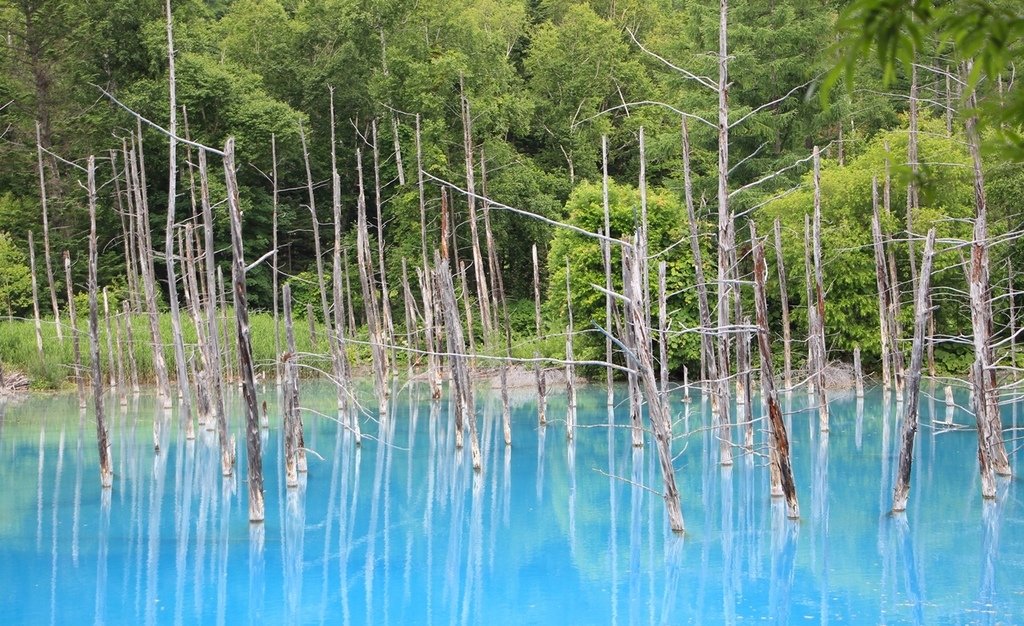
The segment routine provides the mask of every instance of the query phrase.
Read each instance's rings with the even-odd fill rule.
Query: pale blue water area
[[[184,441],[173,413],[162,418],[151,396],[109,406],[116,477],[112,491],[100,490],[92,409],[80,415],[74,395],[30,397],[0,405],[0,624],[154,623],[551,624],[750,623],[1024,623],[1024,511],[1014,482],[1001,481],[996,502],[982,503],[976,469],[976,437],[972,429],[937,433],[931,418],[946,419],[943,401],[924,399],[910,504],[906,517],[888,516],[898,430],[894,401],[885,411],[880,391],[873,389],[862,403],[838,395],[832,400],[832,433],[823,437],[803,391],[786,400],[802,519],[794,524],[770,498],[761,432],[756,455],[738,456],[732,469],[717,464],[717,443],[706,429],[710,409],[696,397],[689,406],[673,393],[678,477],[687,531],[681,538],[669,532],[661,498],[645,488],[661,489],[654,448],[632,449],[627,428],[609,429],[604,389],[587,387],[579,396],[581,427],[573,444],[565,440],[563,395],[552,396],[549,427],[538,428],[532,390],[515,391],[512,449],[503,446],[498,394],[482,390],[478,397],[484,468],[475,476],[466,453],[455,452],[447,398],[432,407],[425,387],[415,385],[397,389],[388,433],[364,417],[365,439],[358,449],[330,418],[304,413],[310,470],[298,490],[284,490],[278,404],[272,385],[264,392],[273,424],[264,436],[267,518],[262,526],[248,523],[245,456],[237,391],[229,401],[233,430],[240,438],[236,476],[222,479],[214,434],[203,430],[196,442]],[[336,417],[334,391],[318,382],[302,388],[302,406]],[[165,419],[161,453],[153,452],[153,419]],[[615,424],[627,424],[628,402],[614,408]],[[1015,427],[1017,406],[1004,406],[1006,428]],[[964,426],[974,419],[958,408],[951,418]],[[1014,430],[1008,430],[1008,448],[1015,449]]]

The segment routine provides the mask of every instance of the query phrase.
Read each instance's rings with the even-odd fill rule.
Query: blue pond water
[[[116,477],[112,491],[99,488],[93,416],[68,395],[42,396],[0,405],[0,623],[141,623],[610,624],[775,622],[780,623],[1021,623],[1024,619],[1024,512],[1015,484],[1003,481],[996,502],[983,503],[977,481],[975,432],[932,428],[932,416],[946,420],[944,403],[924,400],[909,512],[899,519],[888,515],[898,427],[895,404],[885,405],[878,389],[859,404],[851,397],[832,400],[832,433],[822,436],[804,393],[794,394],[787,404],[802,519],[793,524],[770,498],[763,448],[722,469],[707,429],[710,409],[696,397],[688,407],[675,395],[677,471],[687,531],[681,538],[668,532],[662,499],[644,487],[661,488],[654,449],[632,449],[627,428],[609,429],[604,389],[583,390],[579,399],[581,428],[574,443],[567,443],[561,422],[538,429],[532,395],[524,390],[513,412],[514,448],[503,447],[498,399],[483,392],[479,398],[484,471],[475,476],[465,454],[454,451],[447,399],[432,407],[424,387],[415,385],[397,390],[389,430],[367,420],[361,449],[328,418],[306,412],[309,473],[298,490],[284,490],[279,420],[272,386],[265,394],[273,425],[264,437],[267,519],[261,526],[247,522],[244,445],[234,478],[221,479],[215,439],[205,430],[194,443],[181,438],[174,413],[164,414],[147,395],[110,409]],[[312,383],[303,387],[302,406],[331,415],[335,397],[329,388]],[[153,419],[164,421],[162,452],[153,453]],[[232,428],[241,435],[238,398],[231,399]],[[1006,427],[1016,426],[1017,405],[1004,406]],[[562,416],[565,399],[555,396],[548,415]],[[627,423],[627,406],[620,402],[613,421]],[[967,425],[973,418],[957,409],[952,421]]]

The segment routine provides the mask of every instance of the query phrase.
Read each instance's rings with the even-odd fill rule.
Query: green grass
[[[43,352],[41,358],[36,345],[34,322],[30,319],[0,319],[0,363],[6,371],[20,371],[28,377],[31,389],[50,390],[74,386],[74,358],[72,334],[68,318],[63,316],[63,341],[58,339],[53,318],[42,319]],[[296,347],[304,366],[300,371],[306,376],[315,376],[318,370],[329,372],[331,368],[327,338],[322,324],[315,324],[315,341],[311,339],[308,321],[304,315],[294,320]],[[268,312],[253,312],[250,316],[250,335],[256,372],[272,377],[275,360],[274,319]],[[122,332],[122,349],[133,351],[141,383],[152,383],[155,378],[148,315],[134,313],[130,319],[134,342],[129,346],[126,332]],[[543,357],[564,358],[564,337],[553,336],[540,341],[532,337],[513,337],[513,357],[533,358],[536,349]],[[234,313],[229,309],[227,319],[222,321],[220,344],[225,365],[231,374],[238,370]],[[366,327],[361,327],[347,345],[350,362],[357,366],[369,366],[372,358]],[[158,319],[163,353],[172,380],[176,371],[169,313],[162,313]],[[182,328],[186,357],[198,365],[195,328],[189,315],[182,315]],[[79,316],[77,321],[84,374],[88,378],[91,365],[87,316]],[[106,325],[101,315],[99,334],[101,367],[105,373],[116,368],[117,356],[111,364],[108,350]],[[477,326],[477,350],[479,354],[504,355],[504,339],[499,336],[491,337],[488,347],[484,346]],[[397,350],[398,368],[405,369],[409,355],[401,349]],[[405,328],[396,328],[398,345],[406,343]],[[111,317],[114,350],[117,351],[117,326]],[[280,322],[281,350],[285,350],[283,316]],[[128,361],[126,351],[122,358],[128,380]]]

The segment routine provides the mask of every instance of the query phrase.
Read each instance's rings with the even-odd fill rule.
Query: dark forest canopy
[[[717,94],[668,66],[685,67],[697,76],[717,77],[719,3],[685,0],[240,0],[174,1],[178,102],[191,139],[216,147],[235,136],[248,257],[256,258],[271,247],[271,136],[277,143],[282,270],[287,276],[312,277],[314,256],[299,127],[308,135],[320,222],[330,223],[329,88],[334,87],[344,225],[354,224],[356,205],[355,149],[370,154],[371,120],[377,120],[382,173],[383,225],[370,213],[372,235],[383,233],[389,275],[400,275],[403,256],[417,266],[420,251],[414,115],[421,118],[424,171],[463,187],[465,182],[461,95],[470,102],[474,159],[485,161],[487,196],[552,219],[592,225],[594,185],[601,186],[601,136],[608,136],[610,175],[619,185],[616,219],[629,220],[637,195],[640,127],[646,135],[647,182],[665,209],[663,219],[684,220],[679,110],[713,123],[690,119],[695,196],[707,246],[713,246],[717,169]],[[905,220],[908,68],[868,53],[845,65],[852,85],[819,97],[823,81],[836,64],[835,41],[852,19],[838,0],[735,0],[729,10],[731,197],[743,242],[746,220],[752,217],[766,234],[775,216],[783,217],[793,307],[802,302],[802,232],[796,218],[807,209],[808,159],[813,146],[821,146],[829,197],[825,208],[830,348],[840,356],[862,343],[869,359],[877,316],[869,299],[875,275],[869,250],[862,259],[857,247],[869,245],[870,179],[888,166],[895,185],[887,224],[895,241]],[[165,21],[162,1],[0,0],[4,45],[0,47],[0,226],[0,272],[15,278],[0,284],[0,313],[27,312],[22,273],[28,230],[40,228],[36,122],[45,157],[53,251],[72,250],[76,282],[85,275],[83,244],[88,225],[77,171],[59,159],[80,163],[94,154],[111,181],[110,151],[119,151],[136,121],[102,94],[104,89],[152,121],[166,124],[168,102]],[[963,95],[942,39],[925,32],[918,41],[922,144],[920,229],[970,215],[970,184],[962,130]],[[549,318],[561,327],[566,257],[584,273],[588,265],[564,231],[497,209],[491,218],[506,289],[513,303],[532,299],[530,247],[537,243],[543,261],[551,250]],[[1020,168],[995,150],[985,160],[992,227],[1003,234],[1020,228],[1017,204],[1024,186]],[[115,288],[124,284],[124,245],[110,182],[101,189],[100,282]],[[145,131],[147,177],[153,225],[162,224],[167,190],[167,142],[154,131]],[[669,258],[679,326],[693,326],[692,257],[678,252]],[[272,288],[266,264],[250,273],[250,297],[257,308],[270,308]],[[989,105],[1002,93],[1019,94],[1009,75],[974,80]],[[429,247],[437,245],[440,192],[437,183],[428,185]],[[178,214],[191,214],[186,150],[180,149]],[[469,237],[465,200],[453,193],[452,208],[459,216],[459,253],[468,257]],[[964,313],[952,307],[939,319],[944,334],[957,335],[971,328]],[[993,252],[994,284],[1001,285],[1016,245]],[[659,225],[660,246],[685,236],[684,222]],[[696,342],[681,342],[672,362],[692,364],[697,357]],[[219,204],[217,248],[228,243],[227,209]],[[532,307],[513,307],[520,330],[532,327]],[[299,304],[318,298],[310,283],[295,282]],[[154,225],[155,249],[163,250],[163,229]],[[905,250],[896,261],[903,277],[909,261]],[[215,177],[212,196],[223,199],[223,184]],[[393,301],[400,303],[400,286],[392,280]],[[1015,131],[1012,118],[996,129]]]

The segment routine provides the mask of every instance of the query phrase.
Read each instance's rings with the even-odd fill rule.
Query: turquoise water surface
[[[899,425],[896,404],[873,389],[862,402],[838,396],[831,401],[831,433],[822,435],[803,391],[786,400],[802,519],[792,523],[769,494],[763,432],[753,454],[739,454],[731,469],[718,465],[707,403],[673,394],[678,478],[687,533],[676,537],[667,529],[655,449],[630,447],[628,423],[628,402],[608,411],[604,388],[582,389],[576,441],[566,442],[563,395],[551,397],[549,426],[539,429],[531,390],[515,392],[512,448],[503,446],[498,395],[483,390],[477,395],[484,468],[474,475],[466,452],[455,451],[447,397],[433,406],[423,384],[398,388],[387,429],[364,417],[362,446],[337,426],[334,390],[318,382],[301,388],[310,468],[299,489],[284,489],[278,402],[272,385],[264,393],[272,423],[263,440],[267,514],[265,524],[248,523],[240,398],[230,397],[231,427],[239,439],[239,466],[232,478],[221,478],[216,439],[204,429],[193,443],[181,437],[176,410],[165,413],[145,394],[122,409],[112,395],[109,408],[116,477],[112,491],[100,490],[92,408],[80,414],[74,395],[45,395],[0,403],[0,618],[3,624],[233,624],[237,623],[448,624],[855,623],[1024,623],[1024,510],[1013,481],[1001,480],[996,502],[982,502],[977,475],[976,436],[972,430],[933,427],[932,418],[946,420],[944,403],[925,394],[909,507],[905,517],[888,515]],[[1004,420],[1016,470],[1016,405],[1006,403]],[[161,452],[153,453],[153,420],[163,422]],[[957,408],[953,422],[968,426],[974,418]]]

